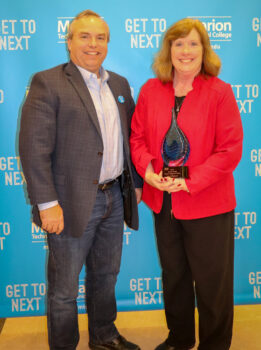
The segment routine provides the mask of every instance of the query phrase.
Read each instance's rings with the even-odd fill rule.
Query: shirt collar
[[[96,81],[98,81],[97,75],[96,74],[89,71],[80,66],[76,65],[79,70],[86,84],[89,85]],[[101,84],[103,84],[107,82],[109,78],[109,73],[102,67],[101,66],[99,72],[100,74]]]

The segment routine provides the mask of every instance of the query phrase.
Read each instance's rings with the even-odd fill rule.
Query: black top
[[[177,117],[181,107],[186,96],[175,96],[175,111],[176,117]]]

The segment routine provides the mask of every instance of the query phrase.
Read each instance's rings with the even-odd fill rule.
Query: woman
[[[133,162],[137,170],[144,179],[142,199],[154,212],[156,234],[159,254],[162,267],[163,287],[166,318],[170,336],[155,350],[185,350],[193,348],[195,344],[195,326],[194,315],[196,298],[199,315],[199,350],[228,350],[231,345],[233,317],[233,271],[234,249],[234,209],[236,205],[233,172],[241,158],[242,150],[242,126],[238,107],[230,85],[217,78],[221,65],[219,58],[212,50],[207,32],[200,21],[192,19],[183,19],[171,26],[165,34],[162,45],[153,65],[157,78],[151,79],[142,87],[132,121],[131,148]],[[176,113],[178,126],[187,139],[188,143],[185,166],[188,166],[188,178],[173,178],[162,175],[163,161],[163,146],[166,135],[173,122],[172,115],[173,106]]]

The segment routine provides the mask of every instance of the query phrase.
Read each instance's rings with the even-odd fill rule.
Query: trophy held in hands
[[[164,139],[161,150],[162,157],[164,162],[163,171],[163,177],[180,178],[189,178],[188,167],[184,165],[189,157],[190,151],[190,146],[187,138],[183,132],[179,127],[177,123],[177,119],[174,107],[172,110],[172,120],[171,125]]]

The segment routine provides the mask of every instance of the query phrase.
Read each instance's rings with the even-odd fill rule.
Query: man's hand
[[[137,201],[137,205],[138,204],[141,202],[142,192],[142,188],[135,188],[136,197]]]
[[[64,228],[64,222],[63,211],[60,205],[59,204],[50,208],[43,210],[40,211],[40,216],[42,223],[42,229],[50,233],[53,233],[60,234]]]

